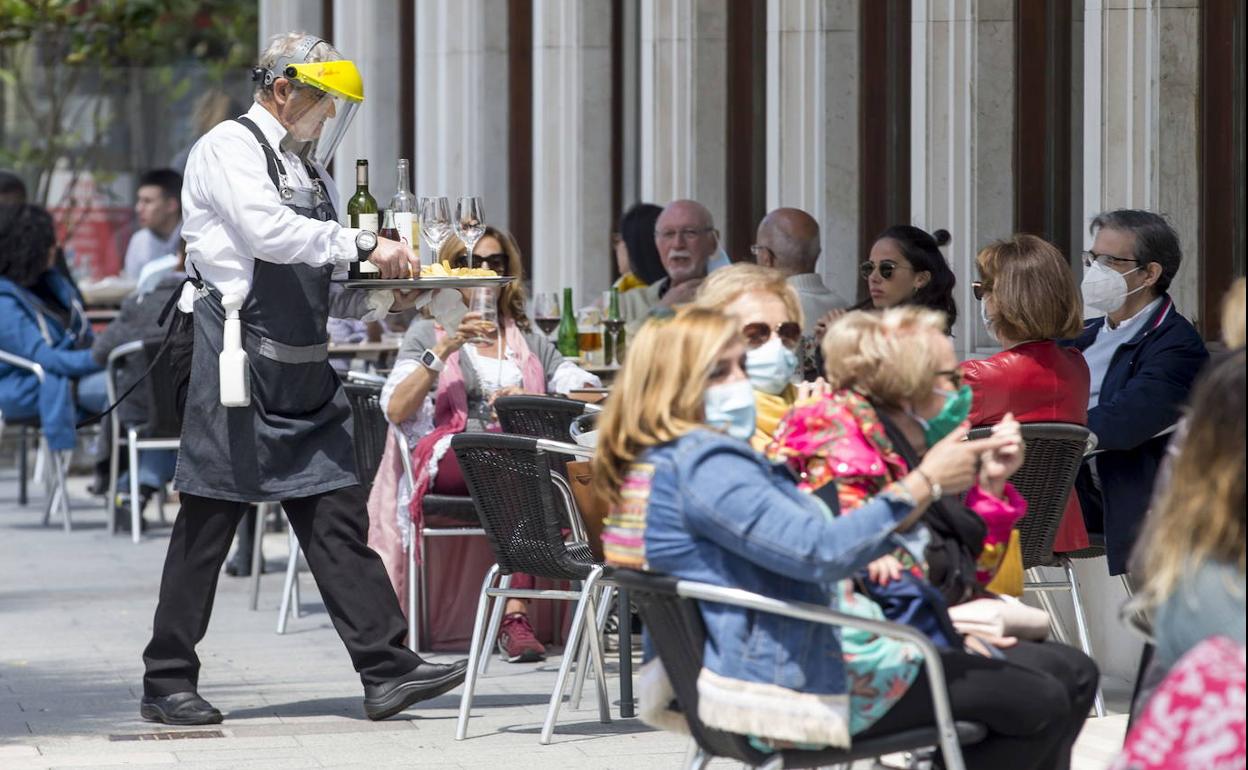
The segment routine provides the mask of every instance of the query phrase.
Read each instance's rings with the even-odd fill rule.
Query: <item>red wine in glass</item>
[[[537,324],[544,334],[549,335],[555,331],[559,325],[561,319],[558,317],[538,317],[534,319]]]

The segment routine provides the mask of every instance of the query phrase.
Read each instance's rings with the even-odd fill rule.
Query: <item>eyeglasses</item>
[[[751,349],[756,349],[767,343],[771,337],[773,329],[763,322],[756,322],[745,325],[742,329],[742,333],[746,339],[747,347]],[[784,345],[791,349],[796,348],[802,336],[802,329],[799,323],[793,322],[785,322],[776,326],[774,330]]]
[[[948,378],[956,389],[960,389],[964,382],[964,376],[961,370],[957,368],[950,370],[944,370],[935,372],[936,376],[943,376]]]
[[[755,258],[756,262],[764,251],[770,251],[769,248],[760,244],[754,244],[749,247],[750,254]]]
[[[470,267],[477,268],[484,267],[492,270],[500,275],[506,275],[508,259],[506,253],[499,253],[482,255],[473,253],[470,266],[466,252],[459,252],[452,260],[452,267],[459,268]]]
[[[680,236],[687,240],[692,240],[712,231],[715,228],[707,227],[702,228],[688,228],[661,230],[656,230],[655,235],[657,239],[665,241],[671,241]]]
[[[979,281],[973,281],[971,284],[972,291],[974,298],[978,301],[983,301],[985,295],[992,292],[992,286],[991,282]]]
[[[901,269],[908,269],[913,270],[913,268],[907,265],[903,265],[891,260],[883,260],[878,263],[879,273],[884,280],[891,280],[896,270]],[[862,279],[869,279],[875,271],[877,267],[877,263],[868,260],[863,262],[859,266],[859,273]]]
[[[1081,253],[1084,266],[1090,268],[1094,262],[1099,264],[1104,267],[1111,267],[1116,262],[1140,264],[1140,260],[1131,258],[1124,258],[1107,254],[1098,254],[1089,250]]]

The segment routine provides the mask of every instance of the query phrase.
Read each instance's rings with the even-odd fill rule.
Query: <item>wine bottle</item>
[[[399,233],[399,240],[414,250],[419,250],[419,240],[414,228],[416,200],[409,188],[409,163],[407,159],[399,159],[397,163],[397,186],[395,195],[391,199],[390,207],[393,211],[395,216],[395,223]]]
[[[607,316],[604,322],[604,356],[606,365],[622,364],[625,347],[626,332],[624,328],[625,324],[620,314],[619,305],[619,290],[613,286],[610,291]]]
[[[374,232],[378,232],[378,207],[376,201],[369,191],[368,164],[367,159],[356,159],[356,193],[349,199],[347,209],[350,227]],[[380,274],[379,268],[370,262],[359,262],[358,269],[363,277],[380,277],[367,275],[371,273]]]
[[[564,288],[562,314],[557,334],[557,348],[560,354],[568,358],[578,357],[580,352],[578,331],[575,311],[573,304],[572,288]]]

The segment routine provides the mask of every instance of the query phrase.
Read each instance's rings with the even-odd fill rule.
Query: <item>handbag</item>
[[[1021,553],[1020,532],[1016,529],[1011,531],[1009,541],[1001,562],[993,578],[985,588],[993,594],[1021,597],[1024,589],[1024,572]]]
[[[575,501],[586,528],[589,546],[596,560],[600,562],[604,561],[602,535],[609,506],[604,499],[596,493],[592,485],[591,461],[569,461],[566,465],[567,478]]]

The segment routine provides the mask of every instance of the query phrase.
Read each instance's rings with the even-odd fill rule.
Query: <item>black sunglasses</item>
[[[909,267],[890,260],[884,260],[878,263],[879,273],[884,280],[891,280],[896,270],[901,269],[906,269]],[[868,260],[863,262],[859,266],[859,272],[862,279],[869,279],[875,271],[878,264]]]
[[[492,270],[500,275],[505,275],[508,260],[506,253],[485,254],[487,255],[473,254],[470,266],[466,252],[461,252],[452,259],[452,267],[459,268],[469,267],[478,268],[484,267]]]
[[[767,343],[771,337],[773,329],[761,321],[744,325],[742,332],[748,348],[755,349]],[[785,322],[776,326],[774,330],[785,346],[791,349],[796,348],[802,335],[802,327],[795,322]]]
[[[973,281],[971,285],[973,296],[978,301],[983,301],[986,294],[991,293],[992,289],[991,283],[982,281]]]

